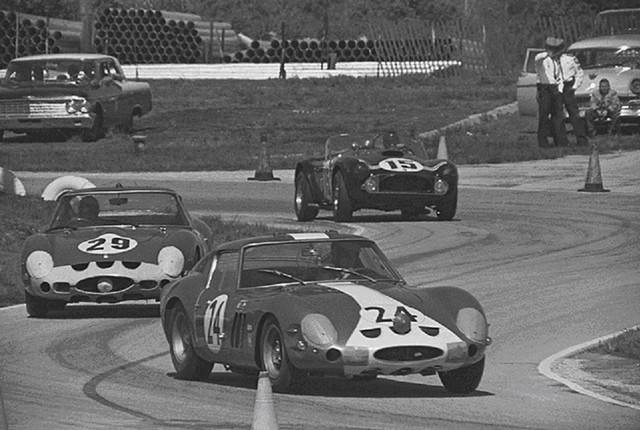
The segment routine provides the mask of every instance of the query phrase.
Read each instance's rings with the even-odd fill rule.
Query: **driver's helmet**
[[[79,218],[91,220],[97,220],[100,209],[99,204],[96,198],[92,196],[84,196],[80,201],[78,207],[78,214]]]
[[[362,266],[359,260],[360,246],[357,244],[352,242],[342,241],[337,242],[333,242],[331,246],[331,257],[333,265],[344,268],[353,268]]]
[[[383,147],[386,149],[397,149],[399,146],[399,138],[397,134],[393,131],[389,131],[383,135]]]

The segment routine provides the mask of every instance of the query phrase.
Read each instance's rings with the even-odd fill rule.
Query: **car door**
[[[533,116],[537,115],[538,109],[536,98],[537,88],[536,89],[537,79],[535,65],[535,55],[545,50],[538,48],[528,48],[526,52],[523,68],[517,80],[517,100],[519,113],[522,115]]]
[[[237,305],[238,298],[236,293],[237,289],[239,256],[238,251],[226,251],[215,254],[212,264],[212,271],[205,288],[197,300],[197,307],[201,316],[196,323],[202,325],[206,346],[217,362],[228,362],[233,360],[234,353],[230,343],[230,335],[232,327],[234,311]]]

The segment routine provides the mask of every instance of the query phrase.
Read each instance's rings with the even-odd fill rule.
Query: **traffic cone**
[[[445,136],[440,136],[440,137],[437,154],[437,158],[440,159],[448,159],[448,155],[447,150]]]
[[[589,162],[588,170],[584,188],[578,190],[578,191],[591,192],[609,192],[610,190],[603,188],[601,172],[599,160],[599,155],[597,147],[594,144],[592,151]]]
[[[259,375],[254,410],[254,415],[253,419],[252,430],[277,430],[278,426],[273,399],[271,383],[269,379],[268,372],[262,370]]]
[[[263,133],[261,136],[261,148],[258,162],[258,166],[253,178],[248,178],[248,180],[268,181],[273,180],[281,180],[278,178],[274,177],[272,169],[270,165],[269,159],[269,155],[267,149],[267,143],[266,134]]]

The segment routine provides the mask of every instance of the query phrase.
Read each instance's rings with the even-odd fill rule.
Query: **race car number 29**
[[[90,254],[116,254],[132,250],[137,246],[137,241],[133,239],[124,237],[114,234],[108,233],[110,234],[104,234],[98,237],[84,241],[78,245],[78,249],[83,252]]]

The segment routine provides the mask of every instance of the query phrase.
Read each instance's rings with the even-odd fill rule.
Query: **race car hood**
[[[63,230],[35,235],[27,239],[23,251],[23,261],[32,251],[41,250],[50,253],[53,258],[54,266],[61,266],[93,261],[110,261],[114,260],[147,262],[156,264],[158,253],[163,247],[171,245],[176,247],[185,253],[188,245],[194,243],[190,233],[185,229],[149,227],[128,228],[116,227],[102,228],[83,228],[75,230]]]
[[[378,167],[382,161],[391,159],[404,160],[410,160],[419,163],[424,169],[434,171],[441,167],[444,160],[438,159],[431,159],[427,160],[398,150],[389,150],[385,151],[360,151],[357,155],[359,159],[367,164],[371,167]]]
[[[463,335],[456,326],[456,314],[442,310],[447,307],[435,297],[425,301],[424,293],[386,283],[377,283],[374,288],[366,284],[360,284],[352,282],[331,281],[319,283],[311,288],[309,285],[288,287],[286,293],[301,301],[307,313],[318,313],[327,317],[334,325],[338,333],[338,342],[345,343],[355,330],[364,330],[393,325],[398,314],[405,314],[410,318],[412,327],[417,328],[452,331],[458,336]]]

